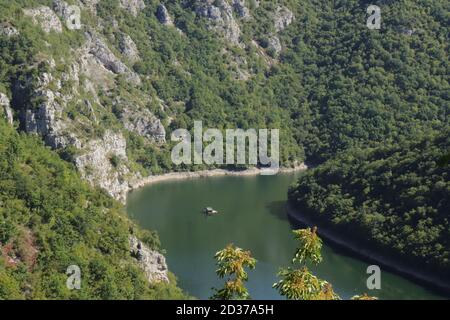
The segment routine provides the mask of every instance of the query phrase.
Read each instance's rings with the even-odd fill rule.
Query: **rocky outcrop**
[[[276,32],[280,32],[284,30],[286,28],[293,22],[294,18],[294,14],[288,8],[284,7],[278,7],[274,15],[274,24]]]
[[[160,143],[161,144],[166,142],[166,133],[165,129],[160,120],[153,115],[149,110],[144,108],[140,109],[136,106],[128,106],[123,107],[120,117],[123,124],[126,129],[139,135],[143,137],[152,142]]]
[[[56,14],[49,7],[45,6],[35,8],[31,9],[24,9],[23,11],[25,15],[31,17],[32,21],[36,24],[40,26],[44,32],[49,33],[53,31],[58,33],[62,33],[62,24],[60,20]]]
[[[38,134],[42,136],[47,144],[53,148],[64,148],[69,145],[76,144],[74,145],[80,144],[74,139],[70,139],[66,132],[65,133],[66,126],[62,118],[63,107],[55,100],[55,94],[50,90],[44,90],[35,95],[44,101],[40,105],[35,108],[26,110],[25,113],[25,129],[27,133]]]
[[[63,106],[60,104],[65,101],[65,97],[62,96],[59,89],[61,89],[61,82],[54,79],[51,73],[43,72],[38,78],[34,80],[33,99],[40,102],[37,106],[22,110],[21,115],[21,121],[27,133],[41,135],[48,146],[55,148],[64,148],[69,145],[81,146],[75,135],[68,130],[68,123],[64,121],[63,114]],[[14,95],[19,96],[23,95],[24,90],[28,90],[31,85],[29,82],[25,87],[16,87],[14,91]],[[51,69],[55,67],[55,62],[51,60],[47,62]],[[53,91],[49,89],[52,86],[58,90]]]
[[[174,24],[172,19],[166,7],[162,4],[160,4],[157,9],[156,15],[161,24],[168,26],[173,26]]]
[[[85,7],[89,10],[94,13],[96,13],[96,5],[102,0],[80,0],[84,7]]]
[[[236,45],[240,44],[240,37],[241,31],[239,25],[234,17],[233,12],[233,7],[225,0],[203,0],[196,2],[196,14],[201,17],[206,18],[209,22],[209,28],[214,30],[218,32],[224,36],[227,40]]]
[[[248,19],[252,16],[250,16],[250,11],[247,7],[245,3],[245,0],[233,0],[232,3],[233,3],[233,7],[239,16],[239,17],[244,19]]]
[[[274,54],[279,54],[282,50],[282,45],[280,39],[275,35],[271,35],[268,39],[268,48],[274,51],[276,53]]]
[[[133,63],[139,60],[140,60],[139,52],[135,43],[130,36],[126,34],[122,34],[120,40],[119,47],[122,54],[127,60]]]
[[[41,102],[37,105],[23,110],[21,120],[26,132],[40,135],[49,146],[55,149],[62,149],[70,146],[77,148],[77,154],[73,160],[83,178],[92,184],[102,188],[117,200],[124,202],[129,188],[128,181],[140,178],[140,176],[130,172],[126,149],[127,144],[124,136],[120,133],[107,130],[101,138],[93,138],[82,129],[96,126],[97,120],[92,103],[88,100],[77,100],[76,91],[80,81],[80,75],[86,81],[84,59],[78,62],[74,62],[68,70],[61,75],[61,79],[54,79],[52,71],[55,67],[55,61],[49,61],[50,71],[40,74],[38,78],[31,81],[22,88],[17,88],[15,94],[20,96],[26,90],[33,89],[33,100]],[[70,100],[78,104],[78,109],[82,108],[86,109],[82,118],[69,118],[65,109]],[[75,85],[70,93],[61,94],[61,84],[67,81]]]
[[[69,18],[71,13],[70,12],[68,3],[62,0],[54,0],[53,3],[53,9],[55,12],[63,21],[67,21]]]
[[[19,35],[19,31],[9,24],[5,23],[1,23],[3,24],[0,24],[0,36],[5,36],[9,38],[15,36]]]
[[[119,45],[117,51],[107,40],[112,40],[103,35],[102,19],[92,15],[92,19],[97,19],[97,27],[86,25],[85,42],[79,46],[70,48],[64,56],[59,55],[56,62],[46,53],[40,53],[38,63],[28,66],[30,75],[12,84],[12,103],[17,111],[17,118],[25,132],[41,136],[47,145],[54,149],[65,149],[70,147],[70,159],[78,169],[83,178],[93,185],[102,188],[117,200],[124,202],[131,183],[141,178],[140,174],[135,172],[127,156],[127,142],[123,134],[127,130],[145,138],[149,143],[162,144],[166,142],[166,131],[160,120],[151,112],[143,107],[148,101],[148,95],[136,89],[131,93],[116,91],[118,75],[137,86],[141,83],[140,77],[128,66],[140,60],[140,54],[133,39],[117,26],[114,35]],[[94,14],[97,0],[52,0],[52,8],[42,7],[24,10],[25,14],[47,32],[62,31],[61,21],[67,20],[72,13],[69,9],[69,4],[80,5],[82,10],[92,7]],[[105,118],[113,119],[111,112],[115,99],[112,93],[116,95],[121,105],[125,106],[112,127],[99,128]],[[14,114],[9,105],[6,95],[0,95],[0,117],[4,114],[11,124]],[[135,15],[145,6],[143,1],[119,1],[122,7]],[[6,22],[1,25],[0,31],[11,35],[15,34]]]
[[[151,250],[147,247],[140,241],[134,236],[129,236],[130,251],[132,256],[136,258],[141,268],[144,272],[147,278],[150,283],[157,283],[164,282],[169,283],[168,272],[168,268],[166,262],[165,257],[159,253]]]
[[[83,178],[87,180],[92,185],[101,187],[117,200],[124,202],[129,188],[128,180],[137,178],[132,176],[128,167],[128,159],[126,153],[127,144],[125,138],[121,133],[117,133],[107,130],[102,138],[89,141],[87,144],[82,146],[83,154],[75,157],[75,163]]]
[[[103,40],[97,35],[91,33],[87,33],[86,36],[88,40],[89,44],[89,53],[93,55],[105,68],[117,74],[121,74],[125,73],[129,71],[127,66],[115,56]]]
[[[99,35],[91,32],[86,32],[87,43],[87,47],[88,53],[93,55],[105,68],[116,74],[124,74],[130,82],[138,86],[141,82],[139,77],[136,73],[132,71],[120,60],[116,57]]]
[[[4,94],[2,93],[0,93],[0,107],[2,107],[4,114],[9,124],[13,125],[13,114],[12,110],[10,106],[10,101],[8,97]]]
[[[144,1],[142,0],[120,0],[120,6],[126,10],[135,17],[146,7]]]

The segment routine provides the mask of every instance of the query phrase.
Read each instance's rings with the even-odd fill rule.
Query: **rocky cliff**
[[[86,180],[105,189],[112,196],[124,202],[130,183],[149,173],[141,170],[127,156],[130,137],[139,136],[145,145],[161,148],[166,144],[166,127],[174,116],[168,117],[168,121],[158,118],[158,113],[173,113],[162,98],[147,91],[149,80],[136,72],[136,66],[149,61],[148,53],[141,54],[142,38],[137,42],[136,34],[129,34],[127,26],[119,23],[118,17],[112,15],[106,19],[103,13],[105,2],[94,0],[73,1],[69,3],[62,0],[54,0],[51,7],[40,5],[23,8],[23,19],[48,34],[60,34],[60,39],[77,35],[79,44],[67,46],[64,56],[52,50],[52,44],[43,42],[49,49],[38,53],[39,58],[27,71],[25,78],[15,82],[12,87],[12,108],[5,94],[1,96],[3,112],[11,124],[16,112],[21,126],[27,133],[40,135],[49,146],[57,150],[70,150],[72,160]],[[259,1],[230,0],[208,1],[195,1],[183,10],[190,10],[206,28],[224,40],[223,53],[227,60],[233,77],[239,81],[246,81],[253,76],[246,54],[238,53],[233,47],[248,49],[257,46],[259,56],[270,65],[275,62],[256,41],[243,40],[243,29],[253,18],[251,13],[259,8]],[[150,8],[141,0],[120,0],[116,3],[119,14],[130,15],[134,20],[150,12],[163,27],[175,26],[179,33],[183,37],[182,25],[177,25],[176,16],[163,2]],[[278,6],[272,14],[272,28],[274,32],[268,37],[268,48],[279,54],[282,50],[282,44],[277,34],[288,27],[294,19],[292,12],[285,6]],[[91,20],[79,30],[68,30],[66,23],[73,13],[70,6],[76,4],[83,16]],[[0,27],[1,34],[11,38],[19,35],[20,31],[13,25],[13,21],[4,21]],[[175,59],[172,64],[182,70],[185,66]],[[189,76],[189,69],[181,71]],[[144,42],[152,40],[149,36]]]
[[[167,263],[164,256],[157,252],[149,249],[149,248],[134,236],[130,236],[129,240],[130,244],[130,250],[132,255],[138,262],[141,267],[144,271],[148,281],[152,283],[164,282],[169,283]]]

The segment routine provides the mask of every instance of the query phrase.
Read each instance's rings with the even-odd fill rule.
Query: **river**
[[[128,197],[127,212],[142,228],[158,231],[166,255],[169,268],[179,279],[179,286],[192,295],[201,299],[206,299],[212,295],[211,287],[220,287],[223,281],[218,280],[215,274],[215,261],[213,257],[216,252],[230,243],[251,251],[257,262],[256,269],[249,272],[249,281],[247,286],[253,299],[277,299],[281,298],[271,285],[277,281],[276,274],[280,267],[289,266],[297,244],[293,239],[285,208],[288,187],[298,177],[297,173],[273,176],[217,177],[160,182],[132,192]],[[347,299],[356,294],[367,292],[382,299],[440,299],[439,295],[404,278],[386,271],[382,271],[382,289],[369,291],[366,286],[368,263],[343,253],[339,250],[324,244],[323,253],[323,262],[318,266],[312,267],[313,272],[319,277],[332,283],[335,290],[342,298]],[[207,217],[201,213],[204,207],[212,207],[220,212],[219,216]]]

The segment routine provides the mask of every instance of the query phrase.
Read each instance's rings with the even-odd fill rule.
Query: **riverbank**
[[[355,241],[353,241],[340,234],[331,228],[323,225],[318,221],[310,216],[301,213],[296,209],[292,207],[289,203],[287,206],[287,212],[288,216],[292,222],[308,226],[308,227],[317,226],[319,235],[330,244],[349,252],[358,257],[372,263],[377,264],[381,267],[422,284],[428,286],[448,295],[450,294],[450,283],[443,282],[439,277],[421,273],[421,270],[414,268],[398,259],[394,259],[386,255],[375,253],[369,249],[363,247]]]
[[[133,183],[130,186],[129,192],[143,187],[149,185],[165,181],[181,180],[190,179],[203,178],[223,176],[254,176],[263,174],[267,172],[267,169],[252,168],[250,169],[240,171],[236,170],[232,170],[218,169],[198,171],[186,172],[174,172],[161,175],[156,175],[147,177]],[[303,171],[308,169],[306,164],[302,163],[302,164],[295,167],[289,168],[280,168],[278,173],[290,173],[298,171]]]

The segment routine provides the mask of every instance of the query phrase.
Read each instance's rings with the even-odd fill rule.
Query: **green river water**
[[[213,258],[215,252],[223,248],[230,243],[251,251],[253,255],[258,261],[255,270],[249,272],[248,288],[253,299],[277,299],[281,298],[271,285],[277,281],[276,274],[280,267],[289,265],[295,250],[296,244],[292,237],[290,224],[287,218],[285,210],[288,186],[295,181],[297,174],[280,174],[276,176],[232,177],[217,177],[161,182],[133,192],[129,195],[127,208],[128,214],[144,228],[158,231],[163,246],[166,251],[167,262],[170,270],[178,277],[180,287],[195,297],[206,299],[212,295],[211,287],[220,287],[222,281],[218,280],[215,274],[215,262]],[[399,276],[382,270],[382,290],[369,291],[366,286],[367,275],[366,270],[369,263],[347,255],[325,244],[323,250],[323,262],[312,269],[316,275],[330,282],[341,297],[346,299],[356,294],[365,292],[383,299],[435,299],[441,297],[425,288]],[[212,207],[220,212],[219,216],[207,217],[201,213],[204,207]]]

